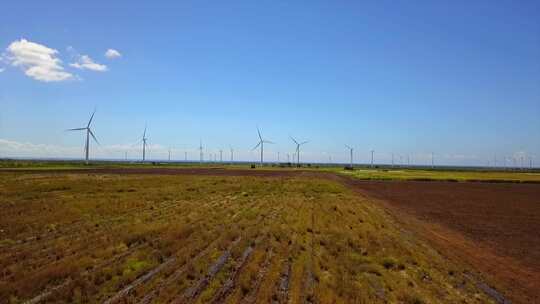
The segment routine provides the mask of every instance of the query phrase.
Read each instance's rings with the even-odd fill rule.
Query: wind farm
[[[428,153],[425,164],[411,165],[410,153],[404,156],[390,151],[387,163],[376,162],[374,149],[364,149],[365,162],[355,161],[355,149],[348,144],[342,162],[305,161],[301,149],[307,142],[288,136],[294,145],[293,159],[287,152],[286,162],[274,161],[265,160],[265,144],[276,144],[266,138],[257,126],[257,144],[248,152],[257,151],[258,156],[252,159],[235,158],[238,150],[229,145],[230,161],[223,160],[223,151],[199,140],[197,160],[189,160],[185,150],[183,160],[173,159],[172,146],[165,148],[162,158],[148,158],[148,129],[146,125],[138,142],[140,159],[127,160],[127,151],[123,159],[99,159],[90,151],[90,137],[98,144],[92,128],[96,127],[94,110],[85,127],[66,130],[86,132],[84,151],[81,160],[0,160],[0,180],[9,189],[0,201],[5,216],[17,212],[25,217],[0,217],[6,235],[1,244],[4,253],[1,263],[13,282],[0,285],[0,297],[12,296],[34,303],[64,299],[76,301],[75,292],[82,293],[91,302],[115,303],[123,301],[150,302],[173,301],[200,302],[231,301],[278,301],[317,298],[323,303],[330,299],[370,298],[369,292],[363,296],[355,286],[340,290],[330,282],[320,283],[324,271],[334,271],[350,263],[361,273],[375,272],[380,285],[390,285],[400,281],[398,273],[429,271],[438,289],[463,280],[469,289],[447,289],[446,301],[457,301],[505,299],[525,300],[534,294],[530,281],[520,281],[520,288],[508,286],[519,279],[514,273],[537,267],[540,256],[534,254],[522,255],[511,250],[533,240],[537,234],[520,233],[523,223],[509,219],[495,222],[482,211],[487,207],[500,214],[511,212],[503,207],[507,200],[520,200],[523,212],[540,217],[540,208],[533,202],[540,192],[540,170],[522,165],[522,157],[502,157],[515,163],[508,167],[508,161],[490,166],[437,166],[433,151]],[[347,218],[334,228],[359,233],[375,233],[379,242],[396,244],[390,256],[378,247],[348,235],[351,246],[369,258],[353,263],[348,256],[337,254],[335,264],[327,264],[326,255],[332,256],[342,240],[320,232],[327,228],[337,209],[352,215],[360,212],[362,225],[355,224],[355,216]],[[32,210],[8,203],[5,199],[24,200],[19,191],[39,197],[46,192],[46,213],[42,215],[27,213]],[[439,301],[438,294],[425,285],[420,281],[412,281],[419,289],[412,294],[411,301]],[[285,230],[278,229],[277,222],[295,209],[315,204],[298,192],[309,193],[316,190],[316,205],[289,219]],[[65,209],[58,197],[76,195],[87,188],[77,210]],[[507,263],[508,272],[478,261],[488,258],[496,262],[501,257],[511,257],[521,263]],[[398,231],[403,224],[418,237],[413,242],[414,250],[400,238]],[[476,249],[487,232],[492,233],[489,241],[499,248],[496,258],[492,247]],[[93,213],[92,208],[102,208],[112,195],[121,201],[108,207],[108,213]],[[294,267],[301,267],[311,276],[317,276],[319,282],[308,280],[291,272]],[[401,292],[384,295],[386,300],[410,299]],[[226,205],[216,209],[210,204],[195,205],[203,201],[216,199]],[[265,203],[276,195],[284,195],[284,201],[274,206]],[[47,187],[31,179],[37,174],[48,177]],[[231,213],[255,212],[255,217],[227,217]],[[26,263],[39,270],[36,275],[25,276]],[[396,222],[385,219],[377,208],[386,209]],[[207,228],[193,224],[192,213],[197,215]],[[434,231],[420,217],[441,225]],[[123,232],[110,234],[105,228],[112,225]],[[435,254],[417,248],[437,248],[442,254]],[[348,203],[330,196],[337,190]],[[87,285],[81,287],[72,279],[76,275]],[[265,274],[271,270],[276,273],[266,284]],[[62,273],[53,280],[46,274],[52,271]],[[533,232],[540,225],[533,221],[527,224]],[[466,214],[453,212],[455,207],[469,210]],[[304,227],[308,233],[297,234],[295,227]],[[382,234],[376,229],[383,224],[388,231]],[[81,211],[93,215],[88,219],[81,218]],[[229,281],[220,281],[218,275],[229,276]],[[28,181],[19,185],[12,182],[20,179]],[[498,230],[515,236],[508,239]],[[54,257],[59,262],[52,264],[46,262]],[[469,254],[461,257],[462,250],[470,250]],[[365,209],[358,209],[355,204],[366,205]],[[207,279],[216,287],[205,286]],[[220,227],[225,224],[229,227],[224,232]],[[532,252],[540,252],[536,244]],[[27,221],[40,224],[33,227]],[[30,199],[33,205],[40,200]],[[285,285],[274,285],[281,280]],[[436,208],[430,202],[439,202]],[[23,257],[25,264],[17,263]],[[241,185],[243,191],[234,190]]]
[[[540,302],[540,163],[539,118],[540,82],[540,3],[533,1],[474,2],[459,0],[443,3],[435,1],[410,2],[352,1],[267,2],[135,1],[94,1],[8,1],[4,4],[0,43],[0,304],[90,303],[273,304],[428,304],[527,304]]]

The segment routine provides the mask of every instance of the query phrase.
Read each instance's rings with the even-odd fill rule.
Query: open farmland
[[[540,299],[540,184],[490,183],[421,182],[407,181],[372,181],[348,180],[348,184],[359,190],[397,216],[403,224],[425,236],[445,254],[466,261],[490,278],[490,283],[502,290],[513,300],[518,303],[537,303]]]
[[[75,302],[208,303],[307,303],[374,303],[381,302],[416,303],[488,303],[492,301],[478,287],[477,276],[467,267],[448,260],[399,225],[379,207],[335,181],[313,177],[291,176],[258,177],[226,176],[60,173],[10,173],[0,174],[0,298],[3,303]]]
[[[430,169],[409,169],[405,168],[391,169],[371,169],[365,168],[352,171],[333,168],[329,170],[364,180],[386,180],[429,181],[469,182],[513,183],[540,183],[540,171],[536,170],[502,170],[498,171],[492,170],[482,170],[478,169],[474,170],[452,170],[444,168]]]

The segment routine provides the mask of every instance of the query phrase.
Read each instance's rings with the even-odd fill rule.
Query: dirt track
[[[530,184],[428,182],[380,182],[355,180],[329,173],[309,171],[273,170],[219,169],[208,168],[175,169],[162,168],[158,169],[86,169],[83,173],[118,174],[142,174],[243,176],[278,177],[292,177],[301,176],[317,178],[327,178],[341,182],[372,198],[386,208],[398,218],[403,217],[403,223],[421,233],[435,244],[437,248],[450,257],[457,258],[475,266],[481,272],[487,275],[487,280],[516,302],[535,302],[540,300],[540,185]],[[52,172],[63,173],[81,173],[82,170],[60,170]],[[33,173],[52,173],[48,171],[33,171]]]

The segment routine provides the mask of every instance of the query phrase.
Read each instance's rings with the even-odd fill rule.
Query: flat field
[[[364,180],[399,180],[422,181],[439,181],[462,182],[481,182],[504,183],[540,183],[540,173],[538,170],[532,171],[494,171],[490,170],[486,171],[476,170],[451,170],[439,168],[433,170],[411,169],[357,169],[353,171],[337,169],[334,168],[329,170]]]
[[[414,216],[430,240],[437,244],[439,249],[447,255],[453,255],[469,262],[482,272],[491,278],[491,282],[517,303],[535,303],[540,301],[540,184],[494,183],[417,182],[411,181],[371,181],[349,180],[350,185],[362,191],[369,197],[376,200],[402,219],[404,214]],[[408,223],[409,228],[415,226]]]
[[[2,172],[0,179],[0,303],[40,302],[137,303],[307,303],[490,303],[494,301],[479,288],[478,278],[469,267],[450,261],[400,225],[382,208],[335,181],[314,176],[234,176],[138,174],[104,174],[93,172],[42,172],[36,173]]]

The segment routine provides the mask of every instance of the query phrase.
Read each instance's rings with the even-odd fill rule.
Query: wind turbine
[[[147,139],[146,134],[147,127],[145,124],[145,127],[141,141],[143,144],[142,159],[143,163],[145,161],[146,149],[148,137]]]
[[[374,152],[376,151],[372,150],[371,151],[371,168],[373,168],[374,162]]]
[[[257,126],[257,128],[259,140],[258,144],[252,149],[252,151],[259,147],[260,145],[260,162],[261,168],[263,165],[263,159],[264,147],[264,143],[274,144],[273,143],[273,142],[263,139],[259,129]]]
[[[203,151],[202,140],[200,140],[200,144],[199,148],[200,154],[200,165],[202,164],[203,160]]]
[[[234,148],[233,150],[232,146],[230,146],[230,162],[232,166],[234,159],[233,157],[234,155]]]
[[[223,161],[223,159],[222,156],[223,152],[220,148],[219,153],[220,151],[220,163],[224,162]]]
[[[90,127],[95,113],[95,109],[91,116],[86,127],[70,129],[66,130],[67,131],[78,131],[85,130],[86,132],[85,154],[85,161],[87,165],[89,162],[89,143],[90,145],[89,136],[90,138],[90,135],[99,146],[99,142],[97,140]]]
[[[353,166],[353,150],[355,150],[351,147],[347,145],[344,145],[349,149],[350,153],[350,167],[352,170]]]
[[[300,143],[295,139],[291,136],[290,137],[294,142],[296,145],[296,149],[297,163],[297,167],[301,166],[300,165],[299,161],[300,151],[300,146],[301,146],[305,144],[309,142],[307,141],[305,141]]]

